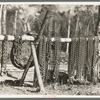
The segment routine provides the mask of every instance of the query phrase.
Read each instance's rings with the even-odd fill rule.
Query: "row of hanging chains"
[[[6,25],[6,17],[7,11],[6,6],[3,6],[3,10],[2,14],[3,12],[2,20],[2,24],[1,22],[2,26],[2,32],[4,36],[5,34],[5,37],[3,41],[2,42],[2,52],[1,65],[2,70],[1,74],[4,74],[2,72],[6,73],[6,69],[7,65],[6,66],[7,62],[6,63],[7,59],[7,38]]]
[[[57,20],[59,19],[55,17],[55,24],[54,22],[55,30],[55,34],[54,35],[55,39],[54,46],[55,60],[54,74],[55,83],[56,82],[58,81],[59,71],[60,60],[61,46],[61,42],[60,38],[61,40],[60,35],[60,21]]]

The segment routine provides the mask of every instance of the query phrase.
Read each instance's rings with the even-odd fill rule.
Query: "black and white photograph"
[[[100,3],[95,3],[97,2],[91,3],[81,3],[68,2],[52,3],[48,2],[36,3],[32,2],[24,3],[23,2],[19,3],[18,2],[14,3],[6,3],[2,2],[4,3],[0,3],[0,98],[3,94],[3,96],[21,96],[25,97],[29,96],[34,97],[45,97],[49,98],[64,97],[86,97],[92,96],[99,97],[100,95],[100,38]]]

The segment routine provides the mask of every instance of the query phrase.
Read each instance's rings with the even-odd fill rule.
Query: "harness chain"
[[[83,56],[84,54],[83,63],[84,61],[83,68],[83,77],[86,82],[86,76],[87,72],[86,74],[87,69],[86,71],[87,67],[86,65],[87,59],[87,41],[85,36],[84,39],[84,47]]]
[[[74,67],[74,65],[73,67],[74,63],[74,59],[75,61],[74,56],[74,47],[75,43],[74,45],[75,41],[74,43],[75,39],[76,38],[72,38],[72,40],[70,44],[69,45],[69,62],[68,60],[69,64],[68,69],[68,74],[70,78],[74,77],[74,70],[75,72]]]
[[[78,60],[77,73],[77,79],[81,80],[81,46],[82,48],[81,43],[81,37],[79,37],[79,42],[78,40],[79,44],[79,49],[78,56]]]
[[[89,42],[88,45],[89,43],[88,52],[88,61],[89,69],[88,67],[89,71],[88,69],[89,73],[89,80],[90,82],[92,77],[91,74],[92,68],[91,70],[92,66],[92,62],[93,52],[93,37],[90,37],[88,41]]]
[[[79,56],[78,58],[79,54],[79,38],[77,38],[76,42],[77,40],[76,45],[76,78],[78,78],[78,74],[77,76],[78,72],[78,66]]]
[[[86,62],[85,61],[87,52],[86,51],[86,38],[84,37],[82,37],[82,46],[83,44],[82,51],[82,64],[81,62],[82,66],[82,80],[86,79],[84,77],[84,75],[85,64]]]
[[[42,54],[42,69],[43,67],[42,71],[43,75],[42,73],[44,82],[46,82],[46,46],[47,38],[45,37],[43,37],[43,42],[42,46],[43,44],[42,48],[43,46],[42,51],[43,49]]]
[[[43,79],[43,66],[44,68],[43,63],[43,53],[42,55],[43,51],[43,37],[41,36],[39,44],[39,58],[40,70],[40,71]]]
[[[75,42],[74,53],[75,51],[74,56],[74,62],[75,72],[76,72],[77,59],[77,49],[78,51],[77,46],[77,38],[75,38],[74,44]],[[76,74],[77,73],[75,73],[75,74]]]
[[[73,40],[73,63],[72,67],[73,65],[73,69],[72,72],[74,77],[76,73],[75,74],[76,68],[77,63],[76,65],[77,61],[77,39],[75,37]]]
[[[93,57],[93,61],[92,74],[93,77],[92,80],[95,85],[97,81],[97,66],[96,66],[98,55],[97,54],[98,50],[99,38],[98,37],[94,37],[94,46]]]
[[[59,72],[59,68],[60,58],[61,46],[61,42],[59,34],[60,30],[60,24],[57,20],[57,22],[54,22],[55,28],[55,37],[56,41],[54,43],[54,48],[55,52],[54,50],[55,56],[55,61],[54,74],[55,80],[57,83]]]
[[[53,23],[52,22],[53,21],[52,18],[51,19],[49,19],[48,23],[50,23],[50,25],[49,24],[47,25],[48,26],[47,29],[49,34],[48,34],[48,39],[47,39],[47,47],[46,47],[46,62],[47,62],[47,67],[46,67],[47,68],[47,71],[46,72],[47,75],[46,75],[46,79],[50,79],[50,77],[51,75],[50,75],[50,66],[52,66],[50,58],[51,59],[51,51],[52,51],[51,45],[52,47],[51,34],[52,34],[52,30],[53,30]],[[50,65],[51,64],[51,65]]]
[[[42,63],[42,49],[43,37],[41,36],[39,44],[39,60],[40,68],[42,65],[41,66]],[[41,68],[40,69],[41,71]]]

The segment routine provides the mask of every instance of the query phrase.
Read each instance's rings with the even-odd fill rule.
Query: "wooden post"
[[[7,42],[5,37],[4,40],[2,42],[2,52],[1,65],[1,70],[4,70],[5,73],[6,70],[6,63],[7,53],[6,48],[7,50]],[[2,18],[3,16],[2,21],[1,25],[2,23],[2,35],[3,33],[6,37],[6,12],[7,14],[6,6],[4,4],[2,10],[3,8]],[[3,74],[1,71],[1,76]]]

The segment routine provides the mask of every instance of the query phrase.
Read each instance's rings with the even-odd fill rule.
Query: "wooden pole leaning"
[[[24,71],[22,76],[20,80],[20,84],[18,85],[22,86],[23,84],[28,71],[31,63],[33,60],[33,56],[31,55],[28,61],[26,69]]]
[[[45,95],[46,93],[42,79],[40,72],[38,61],[36,53],[36,50],[33,42],[31,42],[32,53],[33,57],[36,70],[36,72],[37,76],[40,89],[40,91],[44,93]]]

